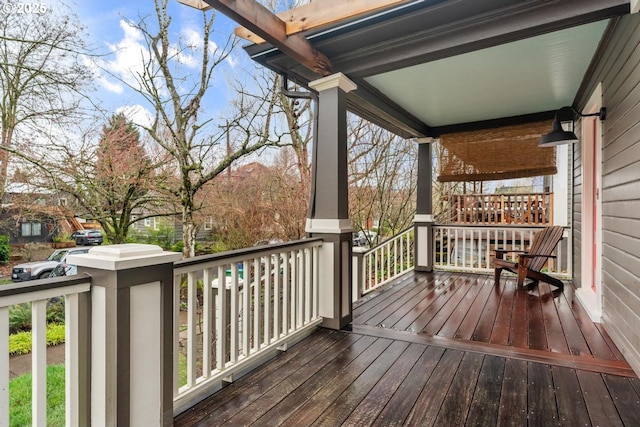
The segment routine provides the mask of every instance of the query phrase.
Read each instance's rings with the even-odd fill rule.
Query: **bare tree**
[[[371,225],[378,224],[379,234],[396,233],[409,226],[415,215],[415,202],[417,177],[417,148],[414,142],[402,139],[360,118],[355,118],[350,121],[349,152],[350,184],[350,215],[356,229],[369,229]]]
[[[0,194],[5,190],[11,150],[18,148],[19,142],[28,144],[46,129],[51,129],[51,122],[60,127],[76,118],[83,92],[91,78],[89,70],[83,65],[83,59],[87,53],[82,36],[83,29],[72,11],[61,3],[31,5],[34,13],[17,13],[21,2],[7,0],[5,7],[15,13],[3,13],[0,22],[0,113]]]
[[[164,163],[149,156],[141,141],[138,129],[121,113],[112,116],[102,128],[97,145],[89,135],[85,135],[85,144],[77,150],[66,145],[52,146],[60,155],[51,157],[58,159],[57,163],[49,163],[45,166],[50,172],[53,179],[53,188],[60,192],[72,196],[76,213],[91,218],[100,224],[111,243],[124,243],[131,225],[146,218],[161,215],[156,208],[164,202],[153,188],[165,180],[158,165]],[[174,213],[164,209],[164,214],[169,215]]]
[[[203,107],[205,96],[209,93],[215,68],[226,59],[236,43],[230,37],[223,48],[216,48],[211,41],[216,11],[202,12],[202,42],[195,45],[178,40],[175,44],[170,39],[171,18],[167,13],[167,0],[155,0],[155,15],[153,23],[150,18],[144,18],[134,25],[143,35],[150,54],[144,60],[143,72],[136,76],[138,86],[133,86],[155,109],[155,119],[146,129],[155,142],[165,150],[175,161],[178,170],[175,185],[168,185],[166,189],[180,202],[183,228],[183,255],[189,257],[195,255],[195,242],[199,227],[196,214],[202,207],[197,196],[204,187],[241,157],[270,145],[275,145],[279,142],[272,139],[269,131],[272,127],[271,118],[275,105],[275,91],[269,98],[250,98],[247,92],[241,90],[235,106],[235,116],[228,121],[227,132],[233,132],[228,149],[224,144],[225,136],[212,122],[212,117],[205,118]],[[197,55],[198,70],[194,72],[183,64],[185,56],[193,58]]]

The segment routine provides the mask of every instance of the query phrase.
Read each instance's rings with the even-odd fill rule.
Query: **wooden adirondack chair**
[[[551,254],[562,238],[563,230],[562,226],[552,226],[537,232],[528,251],[513,251],[496,249],[494,262],[495,274],[495,284],[499,283],[501,271],[505,269],[517,274],[517,286],[522,287],[524,283],[524,279],[527,278],[534,280],[533,285],[537,284],[540,280],[555,286],[562,290],[564,285],[560,280],[552,277],[540,271],[543,267],[549,258],[556,258]],[[505,253],[518,253],[518,261],[514,262],[503,258]]]

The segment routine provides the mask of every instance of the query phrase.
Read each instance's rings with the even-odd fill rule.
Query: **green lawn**
[[[61,364],[59,365],[51,365],[47,367],[47,427],[64,426],[65,420],[65,366]],[[29,373],[15,378],[10,381],[10,427],[16,427],[31,426],[31,421],[32,407],[31,403],[32,381],[32,375]]]
[[[65,420],[65,368],[63,364],[58,365],[51,365],[47,367],[47,425],[51,427],[64,426]],[[28,373],[15,378],[10,381],[10,427],[20,427],[31,426],[31,410],[32,374]],[[185,356],[181,354],[179,358],[179,384],[186,384],[186,360]]]

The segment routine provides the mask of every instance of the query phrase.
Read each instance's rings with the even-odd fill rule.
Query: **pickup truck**
[[[48,277],[52,270],[60,263],[65,262],[68,255],[71,254],[87,253],[90,248],[84,247],[75,247],[77,248],[59,249],[55,251],[44,261],[37,261],[19,264],[13,267],[12,272],[12,282],[18,282],[39,279]]]

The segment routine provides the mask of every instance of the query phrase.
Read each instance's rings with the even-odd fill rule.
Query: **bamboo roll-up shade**
[[[551,129],[551,121],[538,122],[483,130],[444,134],[439,137],[443,150],[438,181],[445,182],[484,181],[538,176],[545,175],[554,175],[557,171],[554,147],[538,148],[538,141],[542,134],[548,133]]]

